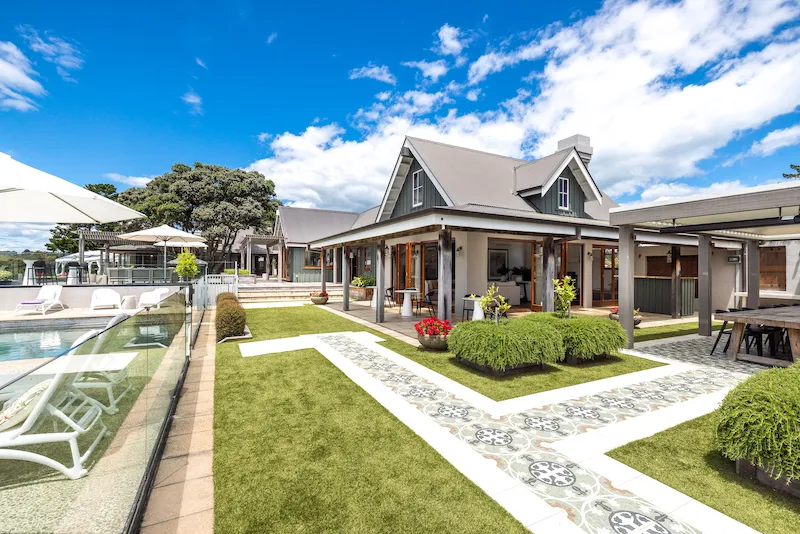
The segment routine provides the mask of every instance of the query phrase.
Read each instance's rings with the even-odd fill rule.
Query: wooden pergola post
[[[620,225],[619,230],[619,274],[618,278],[619,284],[618,290],[619,294],[619,321],[628,336],[628,348],[632,348],[634,344],[634,273],[635,239],[632,225]]]
[[[344,272],[343,273],[343,311],[349,311],[350,307],[349,293],[351,276],[350,277],[351,269],[351,260],[349,254],[348,247],[342,247],[342,256]]]
[[[712,313],[712,281],[711,258],[711,236],[706,234],[700,234],[698,237],[698,317],[699,325],[698,334],[704,336],[711,336],[712,332],[712,323],[711,319]],[[748,306],[750,305],[748,298]]]
[[[321,289],[324,293],[326,290],[326,252],[325,248],[321,248],[320,255],[320,261],[321,283]]]
[[[554,237],[544,237],[542,248],[542,274],[543,278],[542,293],[542,312],[551,312],[555,311],[554,296],[554,289],[555,267],[556,259]]]
[[[376,307],[376,323],[383,323],[385,318],[384,311],[385,303],[385,263],[384,259],[385,255],[385,242],[382,240],[377,243],[376,254],[376,269],[375,267],[376,277],[375,299]]]
[[[747,299],[746,303],[749,308],[757,309],[760,303],[760,258],[759,241],[755,240],[749,240],[746,245],[747,277]]]
[[[452,235],[450,230],[444,228],[439,231],[438,248],[438,295],[437,312],[439,320],[450,320],[452,315],[451,307],[452,305],[452,296],[451,296],[453,277],[452,264]]]
[[[680,318],[682,314],[682,291],[681,272],[680,245],[672,245],[671,250],[672,261],[671,268],[671,314],[672,318]]]

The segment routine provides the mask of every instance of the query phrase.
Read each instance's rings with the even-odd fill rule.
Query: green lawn
[[[713,430],[713,413],[682,424],[644,439],[626,445],[607,453],[612,457],[673,488],[765,534],[796,533],[800,524],[800,500],[782,494],[738,476],[735,472],[734,462],[725,459],[712,446]]]
[[[450,464],[316,351],[306,350],[243,359],[235,343],[217,346],[215,389],[214,445],[215,529],[219,533],[256,532],[526,532],[525,528]],[[319,309],[306,307],[268,310],[248,310],[248,324],[256,340],[291,336],[304,333],[362,329],[358,325]]]
[[[689,323],[683,323],[653,327],[637,328],[634,332],[634,342],[642,342],[676,336],[680,336],[698,333],[698,322],[691,322]],[[719,320],[712,323],[712,330],[719,330],[722,324]]]

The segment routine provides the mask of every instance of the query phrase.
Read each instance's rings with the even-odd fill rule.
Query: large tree
[[[51,231],[51,236],[49,242],[45,244],[46,249],[52,252],[63,254],[70,254],[78,252],[79,244],[79,238],[78,234],[80,230],[118,231],[120,227],[119,223],[106,223],[97,225],[85,224],[57,224]],[[116,188],[113,184],[100,183],[98,184],[87,184],[85,188],[95,193],[115,201],[118,200],[119,195]],[[86,248],[94,248],[94,243],[87,243]]]
[[[210,261],[219,261],[230,254],[237,232],[251,227],[263,231],[267,230],[274,220],[276,210],[279,203],[276,199],[274,183],[257,172],[198,163],[191,167],[184,164],[175,164],[171,171],[155,178],[143,188],[132,188],[120,193],[120,202],[147,215],[147,220],[138,219],[125,224],[128,231],[158,225],[165,224],[190,232],[200,232],[207,240],[208,248],[206,252]]]
[[[800,178],[800,165],[790,164],[790,167],[796,172],[792,173],[783,173],[783,177],[786,178],[791,179],[795,179]]]

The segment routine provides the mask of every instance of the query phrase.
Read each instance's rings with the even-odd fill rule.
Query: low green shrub
[[[591,359],[597,356],[609,355],[626,346],[627,342],[627,336],[619,323],[603,317],[593,317],[581,316],[563,319],[549,313],[533,313],[520,318],[519,320],[531,323],[547,323],[555,326],[562,336],[566,358]]]
[[[745,460],[761,467],[774,478],[785,477],[790,480],[800,479],[800,366],[794,365],[788,368],[775,368],[759,372],[741,383],[728,393],[715,415],[715,447],[726,457],[732,460]]]
[[[530,324],[517,319],[510,319],[496,324],[491,321],[473,321],[457,324],[448,337],[449,350],[463,359],[479,365],[484,365],[498,371],[502,371],[514,366],[533,363],[538,364],[556,363],[564,358],[564,350],[561,334],[551,325],[543,322],[538,328],[531,328]]]
[[[232,300],[238,302],[238,300],[235,294],[231,292],[222,292],[217,295],[216,300],[216,304],[218,305],[222,302],[226,300]]]
[[[238,269],[238,274],[243,276],[250,275],[250,270],[246,269],[240,269],[242,268]],[[237,271],[234,269],[224,269],[222,274],[232,275],[236,274]]]
[[[225,338],[243,335],[245,331],[246,319],[246,312],[238,302],[239,301],[225,300],[217,306],[215,319],[216,329],[216,340],[220,341]]]
[[[376,286],[376,277],[367,275],[365,276],[358,276],[353,278],[351,284],[355,287],[361,287]]]

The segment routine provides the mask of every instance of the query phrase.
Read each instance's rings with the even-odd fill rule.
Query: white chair
[[[98,307],[107,308],[114,308],[121,309],[122,301],[121,295],[112,289],[108,288],[100,288],[93,291],[91,299],[90,309],[93,311]]]
[[[43,285],[40,289],[35,300],[23,301],[16,306],[14,314],[17,315],[23,312],[41,312],[43,316],[51,309],[56,306],[63,310],[64,306],[60,299],[61,294],[63,287],[60,285]]]
[[[73,385],[81,391],[89,389],[104,389],[108,399],[107,405],[98,401],[98,405],[108,414],[116,414],[119,410],[117,405],[133,386],[128,377],[127,369],[113,372],[102,372],[82,373],[77,376]],[[111,336],[118,332],[114,327],[121,323],[129,317],[126,313],[120,313],[111,319],[95,341],[90,354],[98,354],[104,352]],[[119,395],[114,393],[114,388],[121,385],[125,388]]]
[[[169,292],[169,288],[164,287],[160,288],[157,288],[151,291],[144,292],[139,296],[138,307],[142,308],[145,307],[152,307],[154,306],[158,309],[160,309],[160,304]]]
[[[108,430],[101,420],[102,410],[99,403],[73,387],[77,373],[59,373],[52,377],[38,381],[31,387],[19,393],[4,403],[0,418],[0,459],[29,461],[55,469],[71,479],[79,479],[87,474],[84,464]],[[38,453],[15,449],[23,446],[67,442],[71,451],[73,466],[69,467],[53,459]],[[98,424],[101,428],[85,452],[81,454],[77,439],[90,431]],[[78,346],[98,332],[89,331],[76,341],[70,354],[76,352]],[[53,421],[53,432],[37,432],[49,415]],[[33,379],[32,375],[25,378]]]

